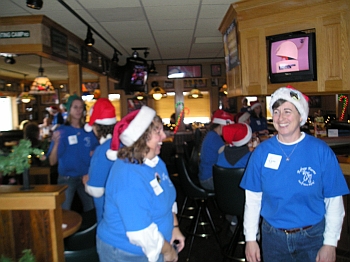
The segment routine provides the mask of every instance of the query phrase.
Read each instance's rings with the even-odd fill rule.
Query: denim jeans
[[[213,177],[210,178],[206,180],[205,180],[202,181],[201,179],[200,183],[203,188],[209,190],[214,190],[214,186]]]
[[[288,233],[288,234],[281,230],[273,227],[264,220],[262,223],[262,252],[264,261],[273,262],[315,262],[317,254],[323,244],[323,235],[325,228],[325,221],[323,220],[310,228],[294,233]]]
[[[96,241],[97,251],[99,256],[100,262],[148,262],[148,258],[145,255],[141,256],[126,252],[120,249],[114,247],[104,242],[98,237],[96,237]],[[157,262],[164,262],[164,259],[162,254],[160,254],[158,259]]]
[[[94,208],[94,205],[93,198],[85,192],[85,188],[82,182],[82,177],[59,176],[58,179],[57,184],[63,184],[68,185],[68,187],[65,192],[65,196],[66,198],[62,205],[62,209],[70,210],[71,209],[71,205],[76,191],[82,203],[84,212],[88,211]]]

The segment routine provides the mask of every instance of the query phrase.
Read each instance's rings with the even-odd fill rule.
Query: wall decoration
[[[219,84],[219,79],[217,78],[211,78],[211,86],[218,86]]]
[[[309,107],[312,108],[321,108],[321,96],[309,96]]]
[[[194,88],[205,87],[207,86],[207,82],[206,79],[193,79],[195,80],[190,79],[186,79],[182,81],[184,81],[184,88]]]
[[[221,76],[221,65],[219,64],[212,64],[211,67],[211,76]]]
[[[238,34],[237,30],[236,21],[234,20],[223,35],[224,49],[225,59],[226,69],[227,73],[229,71],[240,64],[239,58],[238,55]]]
[[[173,89],[174,87],[174,82],[172,81],[164,81],[164,89]]]

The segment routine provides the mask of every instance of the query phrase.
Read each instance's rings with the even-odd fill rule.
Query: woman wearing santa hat
[[[272,113],[273,125],[279,134],[261,143],[253,152],[251,156],[240,186],[246,190],[246,200],[244,218],[244,231],[246,243],[246,260],[252,262],[261,261],[260,247],[257,242],[257,237],[260,215],[262,219],[261,231],[262,235],[262,256],[264,261],[272,262],[282,261],[286,262],[293,261],[313,262],[336,261],[336,246],[340,236],[344,214],[343,195],[349,194],[349,190],[335,155],[326,143],[319,139],[300,131],[300,127],[307,121],[309,109],[308,104],[308,97],[291,87],[281,87],[271,95],[270,109]]]
[[[209,128],[210,131],[206,134],[202,143],[200,155],[199,172],[198,176],[202,187],[208,190],[214,190],[213,176],[212,171],[213,165],[216,164],[218,157],[218,151],[221,147],[225,145],[222,136],[222,130],[223,126],[233,123],[233,115],[223,110],[219,109],[214,112]]]
[[[112,103],[106,98],[99,98],[91,109],[89,123],[86,123],[84,127],[85,131],[89,132],[93,131],[99,140],[100,145],[94,151],[90,164],[88,176],[84,176],[83,183],[84,181],[86,192],[93,197],[96,211],[97,222],[101,221],[103,213],[103,208],[105,200],[104,194],[106,181],[111,167],[114,162],[108,159],[106,155],[107,150],[110,148],[113,131],[116,121],[115,109]]]
[[[115,126],[110,149],[107,153],[107,157],[115,162],[112,166],[107,180],[105,194],[105,203],[103,217],[97,228],[97,248],[99,256],[101,262],[121,261],[126,262],[148,262],[177,261],[178,257],[173,245],[176,239],[178,242],[176,251],[180,252],[184,246],[184,237],[179,229],[177,220],[176,191],[169,177],[165,164],[158,156],[160,152],[162,141],[166,137],[161,119],[157,116],[155,111],[144,105],[140,110],[133,111],[120,120]]]
[[[250,114],[251,114],[250,119],[250,125],[252,129],[253,134],[259,135],[268,135],[269,133],[268,129],[267,122],[266,118],[263,116],[262,112],[262,108],[260,103],[257,99],[257,101],[252,101],[250,104],[250,109],[251,107]]]
[[[68,187],[65,192],[66,197],[64,202],[61,207],[68,210],[71,209],[71,205],[76,191],[77,192],[83,206],[84,211],[88,211],[94,208],[94,205],[92,197],[86,193],[82,181],[83,176],[87,175],[89,169],[91,157],[94,150],[98,144],[98,141],[96,137],[93,133],[89,133],[84,130],[85,118],[85,105],[83,100],[78,95],[73,95],[68,98],[67,105],[68,118],[65,124],[59,126],[52,136],[49,150],[47,154],[51,165],[56,165],[58,162],[58,178],[57,183],[68,185]]]

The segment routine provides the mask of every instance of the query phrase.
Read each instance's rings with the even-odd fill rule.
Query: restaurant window
[[[185,116],[184,123],[189,124],[195,122],[206,123],[210,122],[211,113],[210,112],[210,95],[208,91],[202,91],[203,98],[192,99],[188,97],[189,92],[183,92],[184,98],[184,102],[185,112],[189,112]],[[167,98],[162,99],[154,102],[154,107],[157,113],[162,119],[164,124],[168,124],[170,121],[170,116],[174,113],[176,108],[175,99],[175,92],[167,92]]]

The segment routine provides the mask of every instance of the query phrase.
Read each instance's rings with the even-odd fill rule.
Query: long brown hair
[[[84,107],[83,111],[82,116],[80,119],[80,126],[81,128],[84,127],[85,123],[86,115],[86,106],[84,101],[79,97],[77,98],[73,100],[72,100],[71,104],[72,106],[73,102],[77,100],[82,102],[83,104],[83,109]],[[70,111],[69,109],[68,115],[66,120],[65,125],[71,125],[71,118]]]
[[[118,158],[121,159],[127,159],[132,163],[138,164],[142,164],[145,157],[150,150],[150,149],[147,145],[147,141],[151,138],[152,132],[157,131],[162,124],[162,122],[161,118],[157,115],[156,115],[153,120],[152,122],[146,130],[141,136],[133,145],[128,147],[124,146],[118,150]]]

